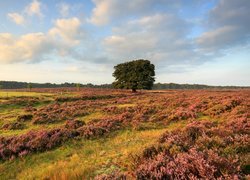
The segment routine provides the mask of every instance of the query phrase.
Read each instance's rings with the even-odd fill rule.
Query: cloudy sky
[[[250,85],[250,0],[137,0],[52,0],[9,0],[0,2],[0,80],[10,80],[34,82],[49,82],[56,83],[69,82],[92,83],[99,84],[112,82],[113,66],[119,63],[135,59],[147,59],[156,65],[156,82],[194,83],[214,85]]]

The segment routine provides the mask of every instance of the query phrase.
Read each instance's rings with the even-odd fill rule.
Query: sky
[[[180,83],[216,85],[229,85],[250,86],[250,0],[139,0],[21,0],[9,0],[0,2],[0,80],[6,80],[45,83],[45,82],[58,83],[68,82],[101,84],[113,82],[113,67],[117,64],[138,59],[148,59],[155,65],[156,77],[156,82],[167,83],[171,82]]]

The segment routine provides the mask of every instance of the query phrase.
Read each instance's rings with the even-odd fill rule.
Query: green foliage
[[[163,89],[249,89],[250,87],[248,86],[213,86],[194,84],[185,84],[167,83],[157,83],[153,85],[152,89],[158,90]],[[54,84],[48,83],[41,84],[39,83],[29,83],[31,84],[33,88],[72,88],[76,87],[76,84],[74,83],[66,83],[58,84],[52,83]],[[2,89],[22,89],[27,88],[27,82],[4,81],[3,81],[0,81],[0,90],[2,85]],[[83,88],[93,88],[110,89],[112,88],[112,84],[105,84],[97,85],[89,83],[87,84],[81,84],[79,85]]]
[[[30,82],[27,86],[27,90],[28,88],[31,92],[32,86]]]
[[[81,86],[81,84],[79,83],[77,83],[76,86],[77,91],[79,91]]]
[[[114,83],[113,84],[114,88],[127,89],[131,89],[136,92],[136,89],[151,89],[155,80],[154,75],[155,77],[155,70],[154,72],[155,66],[151,64],[149,60],[145,60],[141,59],[139,60],[135,60],[116,65],[114,68],[115,70],[113,74],[114,77],[116,78]]]

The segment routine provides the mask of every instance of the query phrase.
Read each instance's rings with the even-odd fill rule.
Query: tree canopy
[[[126,89],[130,89],[134,92],[138,89],[151,89],[155,80],[154,75],[155,77],[155,66],[148,60],[138,59],[140,60],[134,60],[132,61],[119,64],[114,67],[115,71],[114,70],[113,76],[115,77],[115,81],[113,83],[114,88]]]

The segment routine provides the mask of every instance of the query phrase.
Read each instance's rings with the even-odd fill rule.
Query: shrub
[[[92,96],[84,96],[76,97],[78,96],[74,97],[59,97],[55,98],[55,101],[60,102],[67,102],[81,100],[97,100],[110,99],[115,97],[116,96],[108,95],[96,95]]]
[[[119,120],[113,119],[100,119],[102,120],[98,120],[95,122],[91,122],[87,124],[88,125],[82,127],[77,130],[80,134],[82,136],[86,138],[94,138],[99,137],[109,132],[120,129],[121,127],[121,122]]]
[[[102,174],[95,177],[94,180],[125,180],[127,179],[125,174],[118,171],[115,171],[110,174]]]
[[[67,120],[65,124],[65,128],[70,129],[76,129],[83,126],[84,124],[85,126],[85,122],[77,120]]]
[[[18,130],[26,128],[25,127],[25,125],[19,122],[10,122],[12,123],[7,123],[2,126],[2,129],[9,130]]]
[[[57,104],[51,104],[40,109],[34,112],[34,117],[32,122],[35,124],[41,124],[54,123],[77,117],[78,116],[84,116],[89,114],[89,112],[87,108],[86,110],[86,105],[80,102],[72,102],[68,103],[65,103],[61,104],[55,103]]]
[[[230,179],[233,178],[240,177],[239,170],[238,166],[236,161],[231,161],[228,159],[221,157],[219,157],[216,153],[212,152],[200,152],[193,148],[186,152],[177,154],[177,156],[173,156],[169,153],[165,152],[160,153],[152,159],[145,159],[142,163],[137,166],[135,173],[137,179],[207,179],[226,178]]]
[[[25,134],[18,136],[4,137],[0,137],[0,159],[4,160],[20,156],[23,156],[30,153],[35,152],[42,152],[53,148],[58,146],[63,142],[69,139],[79,135],[76,131],[70,131],[66,129],[61,129],[57,128],[59,129],[55,129],[47,131],[43,130],[37,131],[31,131]]]
[[[239,154],[243,155],[243,154],[247,155],[249,147],[249,140],[250,140],[248,128],[248,120],[238,120],[236,119],[223,124],[219,124],[207,121],[195,121],[190,123],[182,130],[177,130],[164,133],[160,138],[157,145],[145,149],[140,157],[135,158],[134,163],[135,170],[134,172],[137,179],[235,179],[244,177],[244,168],[245,160],[237,158]]]
[[[121,124],[119,120],[113,119],[108,120],[100,120],[95,122],[91,122],[85,126],[82,121],[72,120],[67,120],[63,128],[58,128],[50,130],[31,131],[25,134],[18,136],[0,137],[0,159],[6,160],[20,156],[23,156],[31,153],[38,152],[43,152],[51,149],[55,147],[59,146],[64,142],[72,138],[80,136],[86,139],[99,137],[104,135],[110,132],[121,128]]]
[[[177,108],[176,110],[175,108],[169,116],[168,119],[171,121],[185,120],[190,119],[195,119],[197,116],[196,112],[192,111],[188,109],[181,108]]]
[[[22,122],[28,121],[32,119],[33,117],[33,115],[31,114],[23,114],[25,115],[20,115],[17,117],[17,121]]]

